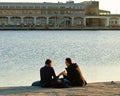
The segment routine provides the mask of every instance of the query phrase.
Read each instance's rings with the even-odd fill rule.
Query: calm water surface
[[[65,69],[64,59],[67,57],[72,57],[73,61],[78,63],[85,77],[88,82],[95,82],[110,81],[114,80],[116,81],[120,80],[120,31],[0,31],[0,86],[23,86],[30,85],[34,81],[39,80],[39,68],[43,66],[46,59],[48,58],[52,58],[54,62],[54,67],[56,71],[56,75],[57,74]]]

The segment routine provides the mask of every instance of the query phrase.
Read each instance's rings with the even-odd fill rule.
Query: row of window
[[[47,10],[49,11],[45,10],[0,10],[0,14],[4,15],[8,15],[19,14],[23,15],[24,14],[37,14],[35,15],[46,14],[44,15],[49,14],[56,14],[54,15],[63,14],[84,14],[84,11],[80,10],[76,11],[66,10],[59,11],[55,10]]]
[[[24,19],[24,25],[29,24],[33,24],[34,23],[34,19],[31,17],[32,18],[28,18]],[[10,24],[14,24],[19,25],[21,24],[21,19],[20,18],[18,19],[12,19],[10,23]],[[39,19],[36,21],[36,25],[41,25],[42,23],[46,23],[46,19]],[[1,18],[0,21],[0,25],[5,25],[3,24],[7,25],[9,23],[7,18],[3,20]],[[74,21],[75,25],[79,25],[83,24],[82,21],[83,23],[82,19],[75,19],[75,23]],[[54,24],[55,22],[55,25],[57,21],[54,19],[49,19],[49,22],[50,24]],[[68,19],[66,19],[63,21],[60,20],[61,22],[62,25],[62,22],[64,22]],[[70,21],[71,21],[71,20],[70,19]]]
[[[0,8],[5,9],[84,9],[86,7],[82,6],[0,6]]]
[[[111,21],[108,23],[113,24],[118,24],[118,21]]]
[[[62,20],[60,19],[64,20],[67,19],[65,20],[70,20],[72,18],[68,17],[58,18],[54,17],[50,17],[49,20],[57,20],[55,19]],[[14,21],[21,20],[21,18],[19,17],[11,17],[11,20]],[[0,17],[0,21],[7,21],[8,19],[8,17]],[[34,20],[34,17],[24,17],[24,20]],[[47,20],[46,17],[38,17],[35,19],[40,20]],[[77,20],[83,20],[83,18],[79,17],[77,17],[73,19]],[[76,22],[77,22],[77,21],[76,20]]]

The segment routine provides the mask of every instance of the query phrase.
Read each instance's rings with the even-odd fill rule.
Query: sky
[[[120,14],[120,0],[95,0],[95,1],[99,1],[100,5],[99,3],[100,9],[105,10],[111,11],[112,14]],[[65,4],[66,1],[70,1],[68,0],[0,0],[0,2],[56,2],[54,3],[61,1],[59,2],[64,2]],[[84,1],[91,1],[89,0],[74,0],[75,3],[78,3]],[[93,0],[93,1],[94,1],[94,0]]]

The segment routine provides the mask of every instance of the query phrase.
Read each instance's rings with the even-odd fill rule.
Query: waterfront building
[[[120,15],[117,14],[117,15],[110,14],[110,11],[102,10],[99,9],[99,2],[97,1],[86,1],[79,3],[74,3],[74,1],[69,1],[65,3],[60,2],[56,3],[50,3],[46,2],[40,3],[9,3],[1,2],[0,5],[0,27],[4,29],[6,27],[18,27],[23,28],[21,27],[37,28],[41,28],[45,29],[49,28],[64,29],[73,29],[77,28],[79,29],[85,27],[103,27],[116,26],[120,26]]]

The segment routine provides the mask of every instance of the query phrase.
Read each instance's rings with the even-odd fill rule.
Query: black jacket
[[[52,86],[55,79],[56,79],[56,75],[54,70],[53,67],[47,66],[45,66],[40,69],[41,85],[43,87],[51,87]]]
[[[66,68],[67,74],[68,75],[64,77],[70,81],[72,86],[85,86],[87,83],[83,76],[81,71],[79,67],[76,63],[72,64]]]

